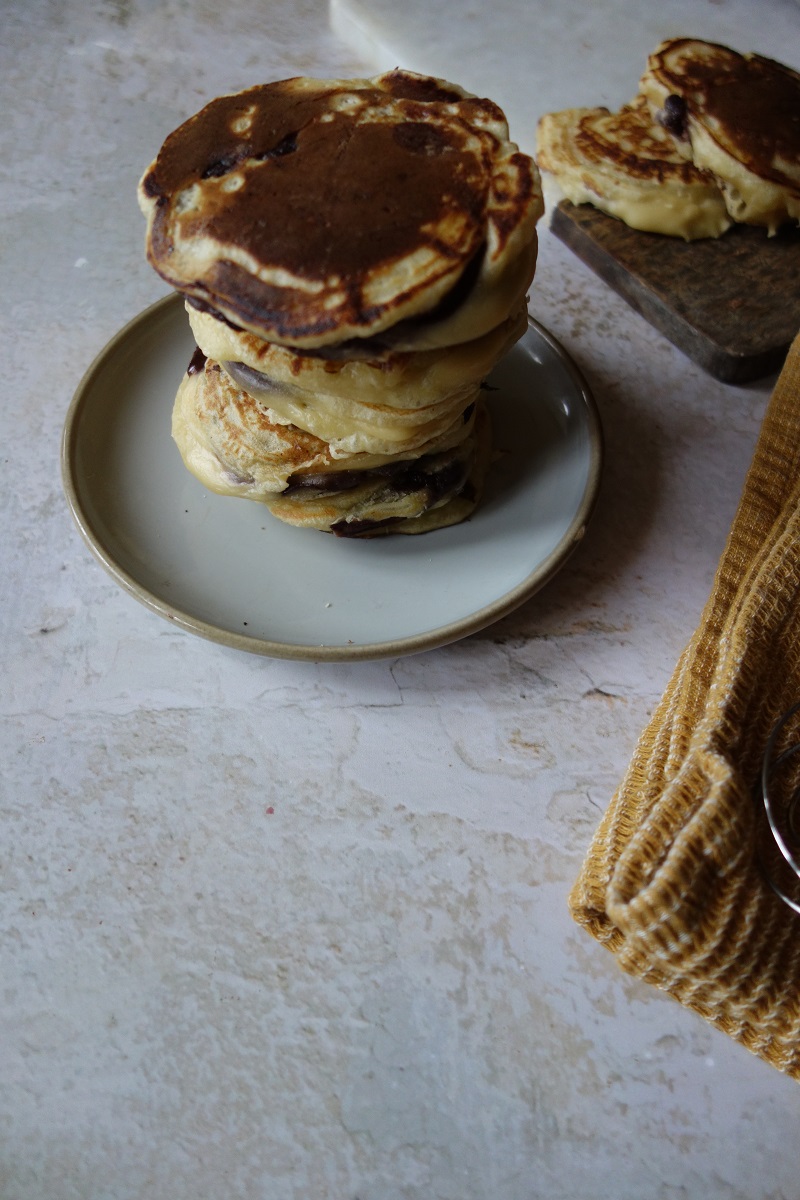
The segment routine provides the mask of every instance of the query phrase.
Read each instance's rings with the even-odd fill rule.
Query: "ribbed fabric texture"
[[[756,791],[765,747],[774,724],[800,697],[800,334],[791,350],[768,406],[740,503],[699,626],[683,654],[595,836],[569,901],[574,919],[614,953],[622,969],[666,991],[781,1070],[800,1079],[800,919],[772,891],[761,873],[756,852]]]

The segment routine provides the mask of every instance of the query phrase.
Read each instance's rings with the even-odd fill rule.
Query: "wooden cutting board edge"
[[[738,353],[721,345],[685,316],[681,311],[680,296],[676,294],[669,303],[648,282],[646,276],[629,270],[600,238],[592,234],[573,214],[580,212],[567,201],[561,201],[551,214],[550,230],[636,311],[688,357],[714,378],[728,384],[741,384],[754,381],[773,374],[780,369],[791,343],[790,339],[755,353]],[[614,222],[614,218],[598,215],[607,221]]]

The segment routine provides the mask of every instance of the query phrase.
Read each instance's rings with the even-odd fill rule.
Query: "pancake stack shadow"
[[[285,80],[214,100],[170,135],[140,181],[139,200],[147,219],[147,255],[156,271],[183,295],[198,348],[177,391],[172,433],[188,469],[214,492],[259,500],[282,522],[350,537],[423,532],[463,521],[478,505],[491,453],[491,423],[484,380],[527,327],[527,297],[537,258],[536,225],[544,209],[536,165],[510,141],[504,114],[496,105],[441,80],[396,70],[371,80]]]

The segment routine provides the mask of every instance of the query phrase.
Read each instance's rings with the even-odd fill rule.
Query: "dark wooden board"
[[[800,228],[790,225],[771,238],[761,229],[736,225],[720,238],[686,242],[680,239],[636,231],[589,205],[575,206],[563,200],[552,213],[551,230],[581,259],[676,346],[711,375],[727,383],[742,383],[767,376],[779,369],[800,326]]]

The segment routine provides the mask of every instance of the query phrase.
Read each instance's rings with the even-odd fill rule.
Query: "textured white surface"
[[[799,22],[795,0],[669,0],[669,4],[644,3],[640,0],[560,0],[551,4],[540,0],[444,0],[435,4],[420,0],[330,0],[331,26],[344,40],[381,71],[401,66],[453,79],[480,95],[489,95],[500,103],[509,118],[513,138],[528,152],[533,153],[536,121],[545,112],[571,107],[605,105],[614,109],[634,96],[648,54],[666,37],[687,35],[724,43],[743,51],[754,50],[797,66]]]
[[[0,884],[0,1189],[3,1200],[262,1198],[266,1200],[568,1200],[796,1197],[798,1087],[661,994],[631,980],[569,921],[565,901],[586,846],[703,603],[740,491],[771,384],[732,390],[705,378],[545,233],[532,310],[564,342],[592,381],[605,423],[608,469],[591,531],[560,577],[516,614],[471,640],[414,658],[344,667],[257,660],[181,633],[119,591],[76,536],[59,486],[58,455],[63,414],[82,372],[114,331],[164,290],[144,261],[134,183],[167,131],[214,93],[292,73],[339,75],[373,70],[330,32],[322,0],[177,4],[5,0],[0,68],[5,387],[0,580],[3,595]],[[592,36],[608,38],[603,5],[585,5],[580,68],[567,75],[577,29],[550,21],[551,86],[541,108],[572,95],[615,100],[624,51],[594,52]],[[759,49],[800,20],[797,6],[770,0]],[[624,32],[634,67],[660,20],[651,9]],[[741,15],[741,5],[698,5],[705,31]],[[476,48],[459,48],[465,83],[484,61]],[[431,41],[422,30],[419,67],[428,68]],[[439,1],[455,30],[461,6]]]

